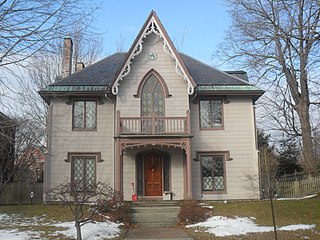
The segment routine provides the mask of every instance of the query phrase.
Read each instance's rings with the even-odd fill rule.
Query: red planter
[[[132,201],[137,201],[137,196],[138,195],[134,194],[132,196]]]

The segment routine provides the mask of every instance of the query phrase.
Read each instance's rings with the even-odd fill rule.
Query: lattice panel
[[[224,177],[222,176],[220,177],[214,177],[214,190],[224,190]]]
[[[73,174],[74,180],[73,178],[74,187],[75,191],[83,191],[83,187],[84,171],[84,159],[80,158],[74,158],[73,168]]]
[[[74,110],[73,114],[74,120],[74,127],[77,128],[84,128],[84,102],[82,101],[78,101],[74,102]]]
[[[200,102],[200,107],[201,123],[201,127],[204,128],[210,128],[210,101],[206,101],[202,100]]]
[[[222,104],[221,100],[213,100],[211,101],[212,115],[212,127],[221,127],[222,125],[222,110],[221,108]]]
[[[93,158],[87,158],[85,163],[86,167],[85,171],[86,175],[85,177],[86,181],[86,185],[87,191],[92,191],[94,187],[95,181],[95,159]]]
[[[86,128],[95,128],[96,122],[96,103],[93,101],[87,101],[86,104]]]
[[[203,190],[205,191],[209,191],[213,190],[213,184],[212,177],[203,177]]]

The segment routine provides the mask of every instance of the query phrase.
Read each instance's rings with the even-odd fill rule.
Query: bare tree
[[[238,59],[242,66],[252,70],[253,74],[259,76],[259,80],[267,89],[271,89],[275,94],[265,100],[268,106],[273,105],[273,109],[269,110],[280,129],[293,136],[301,137],[303,146],[303,157],[306,171],[311,172],[315,170],[317,166],[313,152],[312,130],[318,126],[312,121],[311,108],[319,105],[319,88],[316,69],[320,66],[319,56],[320,36],[319,32],[320,4],[319,0],[294,0],[290,1],[282,0],[226,0],[233,20],[233,24],[227,33],[225,41],[219,48],[219,54],[225,60]]]
[[[28,158],[23,158],[23,156],[27,150],[35,146],[37,146],[39,137],[42,133],[39,131],[37,131],[37,128],[30,119],[24,118],[17,118],[13,120],[9,120],[1,118],[0,123],[0,135],[1,139],[0,144],[0,195],[5,187],[9,184],[14,181],[17,173],[26,165],[29,160]]]
[[[41,1],[37,0],[2,0],[0,3],[0,37],[1,41],[0,48],[0,67],[4,67],[13,64],[20,63],[36,53],[40,50],[43,50],[52,43],[52,40],[61,38],[72,32],[75,24],[83,29],[87,28],[93,20],[93,12],[99,7],[93,1],[75,0],[61,0],[55,1],[45,0]]]
[[[123,52],[124,50],[125,38],[120,34],[117,40],[116,41],[116,51],[119,52]]]
[[[77,240],[82,240],[81,231],[81,227],[92,220],[94,216],[106,201],[111,201],[114,197],[115,193],[110,184],[98,182],[90,185],[90,188],[85,189],[81,189],[82,184],[75,182],[67,182],[59,185],[51,189],[46,193],[52,196],[53,200],[61,202],[69,207],[72,214],[74,218],[75,226],[77,233]],[[90,202],[90,214],[86,211],[88,207],[87,206]]]

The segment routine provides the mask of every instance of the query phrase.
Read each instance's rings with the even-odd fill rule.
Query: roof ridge
[[[253,84],[251,84],[251,83],[240,78],[227,73],[226,72],[219,69],[208,64],[193,57],[185,53],[181,52],[178,53],[181,54],[192,59],[197,62],[202,64],[210,68],[223,74],[236,79],[247,85],[249,85],[253,86]]]

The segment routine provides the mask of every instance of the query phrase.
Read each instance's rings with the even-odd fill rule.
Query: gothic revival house
[[[65,181],[79,181],[83,184],[78,190],[88,189],[96,181],[108,181],[118,190],[123,192],[125,200],[131,200],[133,193],[143,200],[163,198],[177,200],[191,197],[210,200],[259,198],[259,193],[251,190],[247,175],[252,174],[258,175],[258,159],[257,155],[254,103],[264,92],[249,83],[245,71],[223,72],[205,64],[183,53],[177,51],[156,14],[153,10],[127,53],[115,53],[88,67],[71,74],[72,41],[65,38],[64,57],[64,79],[39,91],[49,105],[48,118],[48,152],[45,164],[45,190]]]

